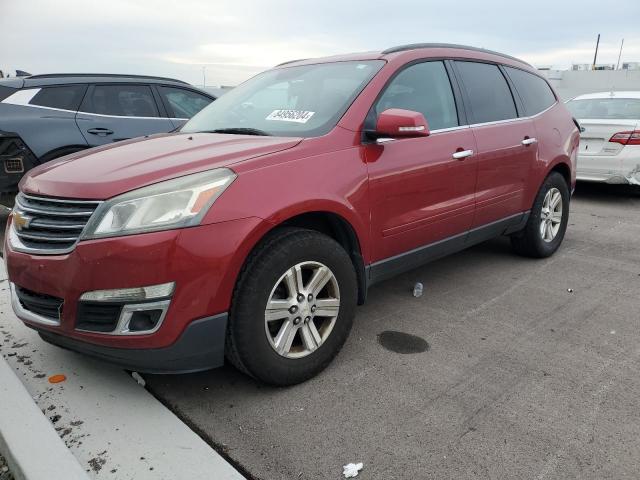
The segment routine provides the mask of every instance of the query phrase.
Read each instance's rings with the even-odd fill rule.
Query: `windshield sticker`
[[[299,123],[306,123],[313,116],[315,112],[310,111],[294,110],[275,110],[266,117],[266,120],[277,121],[283,121]]]

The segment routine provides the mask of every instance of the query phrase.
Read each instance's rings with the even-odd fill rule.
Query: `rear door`
[[[462,84],[468,111],[472,119],[472,129],[477,145],[478,178],[476,192],[476,212],[473,224],[474,228],[507,219],[531,208],[525,204],[525,191],[529,174],[537,159],[537,143],[534,123],[531,119],[519,117],[513,92],[501,68],[497,64],[468,61],[455,61],[456,70]]]
[[[156,87],[162,101],[169,117],[175,129],[181,126],[202,109],[210,104],[214,99],[198,92],[188,89],[180,87],[157,85]]]
[[[150,86],[146,84],[95,84],[90,87],[76,116],[76,122],[88,144],[92,146],[100,145],[151,134],[171,131],[174,127],[171,121],[160,114],[160,110],[157,104]]]
[[[17,90],[2,101],[0,129],[18,134],[37,158],[47,160],[52,158],[59,152],[70,147],[81,148],[86,146],[86,142],[76,126],[75,119],[76,113],[85,93],[87,87],[83,84],[41,86]]]
[[[378,114],[390,108],[399,108],[423,113],[432,132],[428,137],[400,138],[380,144],[371,143],[364,146],[368,168],[371,205],[371,226],[374,249],[374,261],[402,254],[410,250],[446,239],[463,244],[464,234],[470,228],[473,218],[477,163],[472,152],[476,149],[474,137],[453,94],[458,85],[452,79],[443,61],[426,61],[404,67],[388,84],[367,118],[368,128],[374,129]],[[452,154],[467,150],[471,155],[455,159]]]

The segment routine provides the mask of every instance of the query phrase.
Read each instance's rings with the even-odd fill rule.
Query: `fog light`
[[[163,313],[163,310],[157,309],[158,310],[135,311],[132,315],[129,321],[128,328],[129,332],[136,332],[153,330],[156,326]]]
[[[134,302],[171,297],[175,288],[175,281],[163,284],[149,286],[130,288],[103,290],[99,290],[87,292],[81,295],[80,300],[83,301],[106,302]]]

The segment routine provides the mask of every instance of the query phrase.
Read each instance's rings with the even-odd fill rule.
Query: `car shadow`
[[[585,182],[578,182],[573,196],[584,200],[614,203],[631,199],[640,199],[640,186],[630,185],[618,185],[601,183]]]

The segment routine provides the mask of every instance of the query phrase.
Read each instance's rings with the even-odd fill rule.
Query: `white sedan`
[[[587,181],[640,185],[640,91],[630,91],[628,92],[610,92],[581,95],[567,102],[567,106],[582,128],[577,168],[577,179]]]

